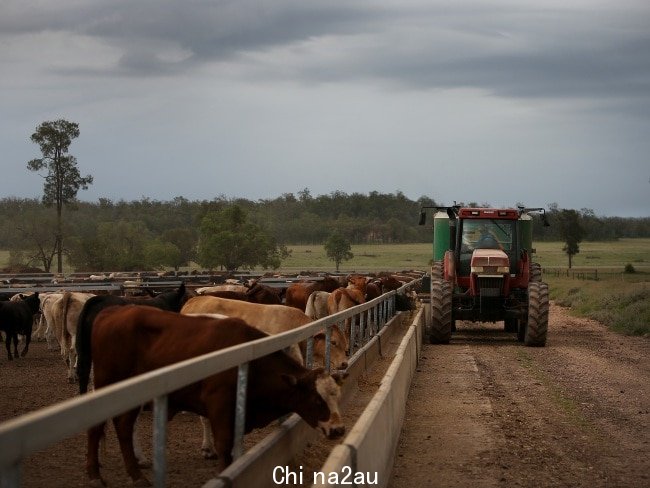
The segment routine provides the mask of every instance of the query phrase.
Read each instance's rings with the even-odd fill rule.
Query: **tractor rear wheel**
[[[534,262],[530,264],[530,281],[533,282],[541,282],[542,280],[542,269],[540,264],[538,263],[534,263]]]
[[[429,336],[431,344],[445,344],[450,342],[453,325],[452,308],[453,289],[449,281],[437,279],[432,279],[431,284],[431,298],[430,302],[431,308],[431,326],[429,332]]]
[[[548,326],[549,306],[548,284],[541,282],[530,282],[528,288],[528,317],[526,325],[523,331],[523,341],[526,346],[533,346],[540,347],[546,344]],[[520,329],[520,336],[522,331]]]

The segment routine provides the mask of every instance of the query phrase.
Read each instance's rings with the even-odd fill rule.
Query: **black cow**
[[[6,335],[6,347],[9,361],[14,357],[18,358],[18,335],[20,334],[26,337],[25,345],[20,355],[24,357],[27,353],[31,339],[33,320],[33,316],[39,312],[40,304],[38,292],[24,298],[20,301],[4,301],[0,302],[0,330],[4,331]],[[12,356],[11,347],[11,343],[12,339],[14,346],[14,353]]]

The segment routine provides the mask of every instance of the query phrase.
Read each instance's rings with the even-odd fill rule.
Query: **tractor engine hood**
[[[484,275],[501,275],[509,273],[509,259],[506,253],[497,249],[474,249],[471,260],[471,272]]]

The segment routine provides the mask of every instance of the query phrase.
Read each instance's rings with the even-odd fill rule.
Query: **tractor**
[[[504,322],[504,331],[517,334],[517,339],[527,346],[544,346],[546,342],[549,307],[548,285],[542,281],[541,265],[532,262],[532,213],[540,213],[544,226],[548,226],[544,208],[472,208],[455,205],[446,207],[430,206],[421,207],[419,224],[424,226],[428,209],[433,209],[433,258],[430,279],[430,315],[426,332],[431,343],[449,343],[457,320],[480,322]]]

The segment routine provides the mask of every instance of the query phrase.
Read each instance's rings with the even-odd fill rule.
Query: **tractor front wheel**
[[[543,282],[530,282],[528,288],[528,317],[525,326],[519,332],[519,340],[523,334],[523,341],[526,346],[533,346],[540,347],[545,346],[546,342],[548,326],[549,306],[549,302],[548,285]]]
[[[432,279],[431,284],[431,327],[429,331],[429,336],[431,344],[445,344],[450,342],[453,325],[452,308],[453,289],[449,281],[437,279]]]

